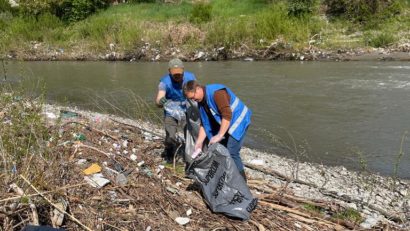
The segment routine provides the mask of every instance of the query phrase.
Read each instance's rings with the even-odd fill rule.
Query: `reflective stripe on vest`
[[[245,105],[240,115],[232,125],[229,130],[229,134],[233,134],[237,128],[241,123],[245,117],[248,111],[247,105],[246,107]]]

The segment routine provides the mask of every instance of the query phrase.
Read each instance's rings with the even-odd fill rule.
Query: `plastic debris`
[[[175,220],[177,223],[181,225],[185,225],[190,222],[190,219],[187,217],[177,217]]]
[[[87,175],[89,175],[94,174],[100,172],[101,172],[101,168],[98,164],[94,163],[82,172]]]
[[[121,186],[125,186],[127,184],[128,180],[126,176],[125,175],[121,173],[122,174],[118,174],[115,179],[116,184],[117,184]]]
[[[254,159],[249,162],[249,163],[253,165],[264,165],[265,163],[265,161],[261,159]]]
[[[80,159],[75,163],[78,165],[82,165],[86,163],[88,161],[85,159]]]
[[[146,163],[143,161],[140,162],[136,165],[139,167],[140,167]]]
[[[85,141],[86,140],[86,136],[84,134],[80,133],[74,133],[73,136],[76,141]]]
[[[68,203],[66,200],[62,199],[57,203],[56,202],[56,207],[58,207],[53,210],[53,216],[51,219],[53,227],[56,228],[61,226],[63,222],[64,218],[64,213],[60,212],[60,210],[62,211],[66,211],[68,204]]]
[[[52,119],[56,119],[57,117],[54,113],[50,112],[46,112],[45,114],[47,118]]]
[[[189,216],[192,214],[192,209],[188,209],[186,212],[186,215]]]
[[[70,118],[79,117],[79,114],[78,113],[64,110],[60,110],[60,114],[62,118]]]
[[[110,182],[108,179],[104,178],[102,174],[100,173],[98,173],[91,176],[86,176],[85,175],[84,180],[88,183],[93,187],[97,188],[101,188]]]
[[[137,156],[135,154],[131,154],[130,157],[131,160],[136,161],[137,160]]]

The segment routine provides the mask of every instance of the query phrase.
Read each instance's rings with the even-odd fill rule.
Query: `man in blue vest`
[[[244,168],[240,155],[240,150],[243,144],[244,138],[251,121],[251,110],[228,88],[221,84],[212,84],[204,86],[200,85],[196,80],[187,82],[184,86],[184,93],[188,99],[194,100],[198,102],[201,118],[201,127],[195,145],[195,150],[202,149],[205,138],[209,138],[209,145],[215,143],[219,142],[227,148],[237,167],[242,176],[246,179]]]
[[[164,107],[165,104],[172,102],[175,106],[175,103],[180,105],[180,109],[184,111],[186,110],[185,103],[186,99],[182,91],[182,85],[191,80],[195,80],[195,76],[194,74],[184,70],[184,66],[183,62],[179,59],[171,59],[168,64],[168,69],[169,73],[162,77],[158,86],[158,92],[155,101],[158,107]],[[180,127],[185,125],[180,123],[185,121],[178,121],[176,118],[172,117],[170,113],[164,108],[164,120],[166,136],[164,144],[165,144],[164,156],[165,160],[169,162],[172,160],[176,150],[178,142],[177,143],[176,135],[178,123]]]

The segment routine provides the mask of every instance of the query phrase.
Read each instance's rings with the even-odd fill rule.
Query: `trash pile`
[[[0,208],[0,230],[20,230],[30,224],[35,225],[50,226],[67,230],[253,230],[335,230],[354,229],[358,227],[354,221],[340,219],[333,215],[345,210],[340,205],[324,201],[312,201],[293,196],[291,191],[283,187],[274,186],[261,179],[252,179],[248,181],[252,194],[259,199],[259,203],[248,221],[235,220],[221,214],[212,213],[205,203],[199,185],[193,180],[185,177],[184,164],[180,162],[176,167],[164,164],[161,155],[163,149],[162,138],[138,126],[121,122],[108,116],[101,116],[95,113],[91,118],[78,111],[59,110],[43,113],[48,131],[48,139],[44,145],[44,155],[28,155],[21,160],[25,163],[17,163],[13,171],[1,167]],[[394,230],[389,224],[383,224]]]

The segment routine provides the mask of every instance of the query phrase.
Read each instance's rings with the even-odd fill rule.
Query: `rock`
[[[187,225],[185,224],[189,223],[190,219],[186,217],[177,217],[175,220],[178,224],[183,225]]]
[[[196,54],[195,53],[194,60],[198,60],[204,58],[205,54],[205,53],[201,51],[199,52]]]

